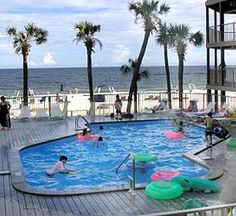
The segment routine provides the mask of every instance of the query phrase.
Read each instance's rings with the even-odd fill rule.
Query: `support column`
[[[210,49],[208,48],[209,40],[209,8],[210,7],[206,6],[206,38],[207,54],[207,85],[210,85],[211,84],[210,79]],[[207,103],[211,102],[212,100],[211,93],[211,89],[207,89]]]
[[[224,86],[225,82],[226,72],[225,55],[225,51],[223,47],[220,48],[221,65],[221,85]],[[220,13],[220,39],[222,43],[224,40],[224,12],[222,8],[222,3],[220,3],[219,11]],[[225,95],[226,95],[225,91],[221,91],[221,104],[222,106],[224,102],[225,104],[226,99]]]

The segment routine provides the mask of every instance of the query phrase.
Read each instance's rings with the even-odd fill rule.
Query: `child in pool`
[[[173,124],[177,127],[177,132],[185,133],[184,132],[184,126],[183,121],[176,121],[178,120],[174,118],[173,120]]]
[[[97,135],[93,133],[88,132],[87,128],[84,128],[82,132],[83,133],[81,133],[77,135],[82,136],[90,138],[94,140],[95,138],[95,140],[98,139],[96,140],[101,141],[101,138],[103,141],[103,138],[102,137]],[[100,126],[100,127],[104,128],[101,126]]]
[[[53,176],[54,174],[60,172],[58,173],[69,174],[69,172],[73,172],[73,170],[70,170],[65,167],[65,165],[68,159],[66,156],[60,156],[59,160],[51,169],[47,171],[47,175],[49,176]]]

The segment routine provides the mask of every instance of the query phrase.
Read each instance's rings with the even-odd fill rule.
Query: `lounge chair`
[[[57,119],[61,119],[64,118],[64,114],[60,108],[59,104],[52,104],[51,109],[51,113],[50,111],[51,115],[51,118]]]
[[[195,112],[183,112],[183,116],[187,117],[194,121],[196,121],[196,119],[203,118],[210,112],[214,112],[215,110],[215,102],[210,102],[207,106],[203,111]]]
[[[30,118],[31,114],[30,109],[28,106],[22,106],[20,114],[18,117],[18,118],[23,119]]]

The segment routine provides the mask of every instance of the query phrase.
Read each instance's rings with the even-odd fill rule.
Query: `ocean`
[[[29,69],[29,87],[34,90],[35,94],[56,93],[60,91],[61,83],[63,86],[64,92],[69,92],[69,90],[75,87],[79,89],[79,92],[88,92],[87,68],[35,68],[33,69]],[[100,85],[108,85],[113,86],[116,91],[128,91],[131,80],[131,75],[123,75],[120,71],[120,67],[93,67],[94,88]],[[9,95],[13,94],[15,90],[22,89],[23,83],[23,69],[0,69],[0,95]],[[143,79],[138,84],[138,90],[166,90],[166,80],[164,67],[159,67],[142,67],[149,71],[149,79]],[[184,75],[184,88],[188,88],[188,83],[194,83],[197,88],[206,88],[206,66],[185,66]],[[175,87],[178,83],[177,74],[178,66],[170,66],[171,76],[171,82]]]

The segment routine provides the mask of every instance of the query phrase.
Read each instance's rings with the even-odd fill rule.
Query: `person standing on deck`
[[[10,114],[9,111],[11,107],[11,105],[6,101],[4,96],[1,96],[0,107],[0,123],[2,127],[1,130],[9,130],[11,126],[10,118]]]
[[[122,102],[120,98],[119,99],[119,94],[116,95],[116,100],[114,105],[116,110],[117,118],[118,120],[118,118],[119,113],[121,117]]]
[[[205,119],[204,124],[206,127],[205,131],[205,135],[207,142],[207,147],[210,147],[209,151],[207,152],[210,153],[210,158],[212,155],[212,138],[214,126],[214,119],[212,118],[212,114],[210,111],[208,114],[208,117]]]

